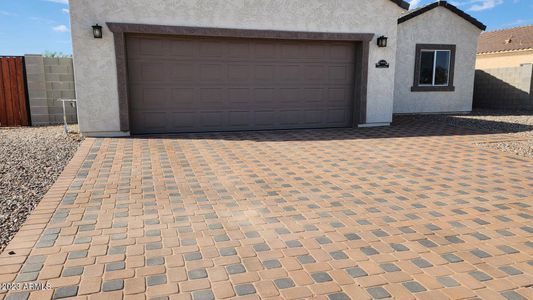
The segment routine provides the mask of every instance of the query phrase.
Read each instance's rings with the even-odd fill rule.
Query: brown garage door
[[[347,42],[301,41],[184,37],[128,36],[127,41],[131,127],[135,134],[277,129],[345,127],[352,126],[354,90],[354,67],[355,45]]]

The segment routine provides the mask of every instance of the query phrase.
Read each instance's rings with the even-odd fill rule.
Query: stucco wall
[[[104,39],[93,39],[91,27],[96,23],[117,22],[149,24],[230,28],[362,33],[372,33],[376,35],[370,46],[369,61],[367,123],[390,122],[392,117],[396,39],[396,19],[404,10],[389,0],[353,0],[349,1],[329,0],[156,0],[149,1],[141,0],[70,0],[76,84],[80,130],[85,133],[101,135],[119,132],[119,123],[118,100],[113,37],[104,25]],[[385,48],[377,48],[375,38],[381,35],[389,36],[389,46]],[[391,69],[376,69],[374,64],[382,58],[390,62]]]
[[[518,67],[522,64],[533,63],[533,50],[528,51],[524,51],[503,53],[491,54],[482,54],[477,56],[476,63],[476,69],[484,69],[503,68]]]
[[[438,7],[432,10],[407,21],[398,26],[398,41],[394,104],[394,113],[417,113],[450,112],[471,111],[472,107],[474,76],[475,72],[474,68],[476,55],[477,41],[481,30],[444,7]],[[412,92],[411,87],[413,86],[416,44],[456,44],[455,71],[454,82],[455,92]]]

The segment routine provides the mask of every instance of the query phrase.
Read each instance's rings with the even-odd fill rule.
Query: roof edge
[[[483,31],[486,30],[486,25],[482,23],[470,15],[461,10],[455,6],[451,4],[446,1],[438,1],[407,13],[398,19],[398,24],[400,24],[414,18],[431,10],[437,7],[444,7],[451,11]]]
[[[407,2],[402,0],[389,0],[395,3],[399,6],[404,9],[409,10],[410,6],[411,5]]]
[[[533,23],[530,23],[532,24],[517,26],[507,28],[503,28],[497,29],[490,31],[486,31],[482,34],[498,33],[498,32],[514,30],[518,29],[522,29],[528,27],[533,27]]]
[[[482,52],[476,52],[476,55],[482,55],[501,54],[513,53],[522,52],[526,52],[533,51],[533,47],[529,47],[531,48],[524,48],[508,50],[502,50],[494,51],[486,52],[488,51]]]

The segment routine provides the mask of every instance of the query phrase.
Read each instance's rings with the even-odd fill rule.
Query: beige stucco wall
[[[481,30],[444,7],[438,7],[432,10],[407,21],[398,26],[398,41],[394,104],[394,113],[419,113],[471,111],[472,107],[473,91],[477,42]],[[456,54],[454,84],[455,92],[411,92],[414,77],[415,55],[416,44],[456,44]]]
[[[92,38],[91,26],[97,23],[116,22],[171,25],[255,29],[360,33],[373,33],[377,35],[371,43],[369,63],[367,122],[371,123],[390,122],[392,117],[394,86],[394,72],[396,49],[396,28],[397,18],[404,10],[389,0],[186,0],[70,0],[70,5],[74,59],[80,128],[82,132],[99,135],[114,134],[119,131],[119,119],[114,47],[112,34],[104,26],[104,37],[100,40]],[[389,36],[389,46],[385,48],[378,48],[375,42],[376,37],[381,35]],[[382,58],[390,62],[391,69],[375,69],[374,64]]]
[[[503,68],[518,67],[522,64],[533,63],[533,49],[528,51],[521,51],[501,53],[487,54],[478,54],[476,61],[476,69],[486,69]]]

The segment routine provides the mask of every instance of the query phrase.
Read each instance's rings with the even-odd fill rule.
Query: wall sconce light
[[[378,47],[387,47],[387,42],[388,38],[385,36],[381,36],[377,38],[377,43]]]
[[[102,26],[101,26],[97,24],[93,26],[92,27],[93,31],[93,35],[95,39],[101,39],[103,36]]]

